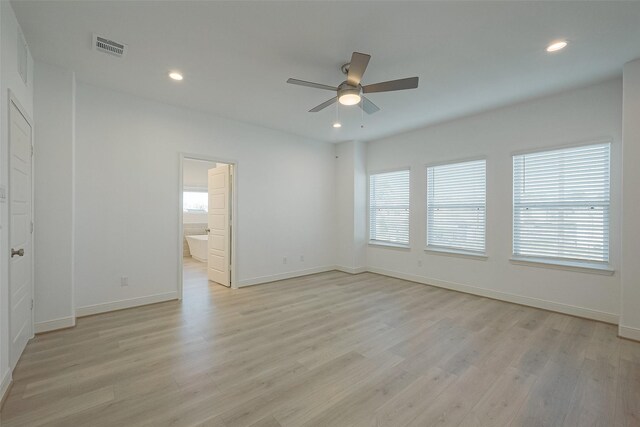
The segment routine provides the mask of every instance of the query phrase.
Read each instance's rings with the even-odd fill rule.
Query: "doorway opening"
[[[179,200],[180,224],[180,244],[179,248],[180,260],[179,294],[182,299],[186,292],[197,295],[208,294],[224,287],[235,287],[235,243],[234,231],[236,193],[235,195],[236,163],[209,158],[203,156],[181,155],[180,192]]]

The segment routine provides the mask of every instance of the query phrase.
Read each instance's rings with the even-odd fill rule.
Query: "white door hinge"
[[[33,158],[34,154],[34,147],[35,146],[31,145],[31,155]]]
[[[31,221],[31,231],[32,235],[34,231],[34,223],[35,222]]]
[[[31,310],[33,310],[34,306],[34,301],[35,300],[31,299]]]

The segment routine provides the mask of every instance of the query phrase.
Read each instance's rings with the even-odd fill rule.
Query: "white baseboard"
[[[325,266],[293,271],[274,275],[251,278],[238,281],[236,284],[238,288],[255,285],[298,277],[314,274],[336,270],[336,266],[332,265],[330,266]]]
[[[71,316],[69,317],[61,318],[48,321],[40,322],[35,323],[34,328],[34,332],[37,334],[66,328],[75,327],[75,317]]]
[[[241,280],[236,283],[238,288],[336,270],[352,274],[370,272],[424,284],[476,295],[576,316],[614,324],[618,324],[620,317],[616,314],[525,296],[491,290],[474,286],[441,280],[373,267],[350,267],[330,265],[247,279]],[[80,317],[161,302],[178,299],[178,293],[175,291],[166,293],[81,307],[76,309],[76,316]],[[620,326],[620,336],[631,339],[640,340],[640,330],[633,328]],[[57,326],[55,329],[74,325],[62,326],[67,319],[59,319],[41,324],[36,324],[36,332],[43,332],[45,326]]]
[[[11,386],[12,382],[12,373],[10,369],[9,368],[2,379],[1,378],[0,385],[0,409],[1,409],[7,394],[7,393]]]
[[[368,271],[366,267],[349,267],[343,266],[337,265],[339,266],[335,266],[335,269],[339,271],[351,274],[358,274],[363,273]]]
[[[619,325],[619,330],[618,335],[623,338],[632,339],[630,340],[640,341],[640,329],[621,325]]]
[[[396,271],[382,269],[369,266],[368,271],[392,277],[467,293],[499,300],[543,309],[570,315],[591,319],[613,324],[618,324],[619,318],[618,314],[604,312],[576,306],[530,297],[496,291],[486,289],[473,286],[408,274]]]
[[[152,295],[141,297],[98,304],[81,307],[76,308],[76,317],[81,317],[118,310],[140,306],[179,299],[177,291],[173,291],[166,293]]]

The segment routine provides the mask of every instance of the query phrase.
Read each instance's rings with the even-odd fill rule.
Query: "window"
[[[208,193],[201,191],[183,191],[183,212],[196,213],[206,213],[208,210]]]
[[[410,174],[409,170],[391,172],[370,175],[370,241],[405,246],[409,246],[409,206]]]
[[[513,156],[513,255],[521,257],[531,257],[555,260],[597,263],[607,263],[609,259],[610,156],[610,144],[606,143]]]
[[[427,168],[427,248],[439,250],[485,254],[486,203],[486,160],[477,160],[459,163],[440,165]]]

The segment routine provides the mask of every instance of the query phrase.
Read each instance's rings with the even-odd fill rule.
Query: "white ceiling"
[[[327,141],[367,140],[620,75],[624,62],[640,57],[640,2],[481,2],[323,2],[222,2],[12,1],[15,10],[35,59],[74,69],[79,80],[176,105],[207,111],[218,115]],[[331,92],[285,84],[288,77],[335,85],[344,79],[338,68],[349,59],[353,50],[373,55],[362,83],[369,83],[419,75],[420,89],[391,93],[370,94],[370,99],[383,110],[362,120],[358,107],[341,107],[343,127],[338,130],[331,128],[337,110],[331,107],[319,113],[307,113],[309,109],[333,96]],[[126,43],[130,50],[123,60],[90,50],[92,32]],[[552,55],[543,51],[547,43],[565,37],[571,44],[563,51]],[[185,80],[179,83],[167,79],[167,72],[173,68],[184,72]]]

